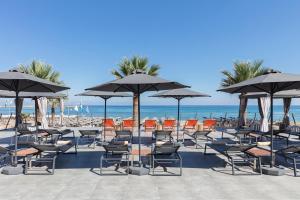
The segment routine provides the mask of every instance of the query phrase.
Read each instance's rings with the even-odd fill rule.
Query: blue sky
[[[114,79],[110,72],[123,57],[135,55],[148,56],[151,63],[161,64],[160,76],[172,80],[191,85],[193,89],[211,94],[213,98],[190,99],[183,102],[187,104],[234,104],[238,102],[236,96],[216,92],[222,78],[221,71],[225,69],[232,70],[232,63],[236,60],[245,60],[264,59],[264,66],[275,68],[285,72],[300,73],[300,1],[254,0],[237,1],[211,0],[204,1],[196,0],[181,1],[171,0],[138,0],[82,1],[66,0],[6,1],[2,0],[0,4],[0,71],[6,71],[11,67],[21,63],[29,63],[33,58],[52,64],[55,69],[61,72],[62,78],[69,87],[73,88],[69,91],[71,103],[78,103],[80,98],[72,96],[88,87]],[[146,98],[148,93],[142,98],[143,104],[167,104],[176,102],[169,100]],[[130,104],[130,99],[114,99],[111,104]],[[83,98],[83,103],[102,103],[95,98]]]

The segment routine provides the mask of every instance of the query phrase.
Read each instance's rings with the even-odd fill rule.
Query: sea
[[[199,119],[200,120],[204,118],[213,117],[237,117],[239,107],[236,105],[182,105],[180,111],[180,116],[182,120],[193,118]],[[173,105],[142,105],[141,108],[141,118],[154,118],[154,117],[159,119],[164,118],[177,118],[177,106]],[[67,116],[98,117],[104,117],[104,106],[100,105],[80,105],[77,110],[74,106],[65,106],[64,115]],[[132,106],[116,105],[108,105],[107,108],[107,116],[115,118],[127,118],[132,116]],[[257,105],[248,105],[247,110],[248,118],[254,118],[259,119],[259,113]],[[274,120],[281,120],[283,116],[283,109],[282,105],[274,105]],[[293,113],[296,121],[300,121],[300,106],[296,105],[292,105],[290,111],[290,117]],[[0,107],[0,114],[5,115],[10,115],[10,113],[14,113],[14,107]],[[22,113],[34,114],[34,108],[28,106],[23,108]],[[57,116],[60,112],[60,109],[57,107],[56,112]],[[50,107],[47,113],[50,114]]]

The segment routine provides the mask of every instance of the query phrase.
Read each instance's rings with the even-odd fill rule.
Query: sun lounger
[[[255,158],[252,158],[245,155],[244,151],[245,151],[249,149],[254,146],[252,145],[230,144],[228,144],[222,141],[212,141],[214,142],[209,142],[205,144],[204,156],[205,155],[209,155],[207,152],[207,148],[209,147],[227,158],[227,159],[226,163],[230,165],[232,170],[232,175],[235,175],[235,169],[240,169],[235,165],[240,164],[245,164],[252,165],[251,161],[255,161]],[[258,166],[260,170],[261,168],[261,164],[259,161]]]
[[[122,121],[122,127],[121,125],[122,129],[122,130],[126,130],[133,131],[134,129],[134,120],[130,119],[127,119]]]
[[[186,121],[183,128],[183,131],[196,131],[198,123],[198,120],[196,119],[190,119]]]
[[[174,130],[176,126],[176,120],[174,119],[168,119],[164,120],[162,125],[162,129],[166,131],[174,131]]]
[[[188,131],[184,131],[183,136],[183,141],[185,141],[185,135],[189,136],[195,143],[195,148],[197,148],[202,145],[199,144],[200,141],[204,141],[206,142],[212,140],[212,138],[208,135],[213,131],[196,131],[192,133]]]
[[[11,162],[11,157],[10,150],[6,148],[0,146],[0,168],[7,165]]]
[[[90,147],[93,145],[93,148],[95,148],[97,142],[96,139],[101,135],[99,130],[79,130],[79,132],[81,135],[82,136],[78,137],[76,142],[77,146],[78,147],[81,142],[88,142],[91,143],[87,146]]]
[[[290,146],[288,147],[277,151],[276,154],[279,155],[283,156],[285,160],[287,163],[292,165],[293,166],[294,174],[295,177],[298,176],[297,173],[297,165],[300,165],[300,146]]]
[[[124,130],[120,131],[115,131],[116,135],[114,139],[113,140],[114,142],[118,142],[117,141],[119,142],[126,141],[130,144],[132,143],[132,131],[128,130]]]
[[[180,146],[179,144],[169,143],[170,144],[155,145],[152,151],[151,163],[152,173],[151,175],[164,175],[181,176],[182,174],[182,159],[178,152],[178,150]],[[171,165],[172,167],[174,164],[178,164],[179,168],[179,173],[176,173],[168,171],[167,167]],[[159,166],[163,168],[164,173],[158,173],[156,169]]]
[[[128,145],[124,144],[116,144],[110,143],[112,144],[103,145],[104,149],[105,149],[105,153],[101,156],[100,161],[100,175],[108,175],[108,173],[103,173],[105,171],[109,171],[108,169],[104,170],[104,167],[107,168],[112,165],[116,165],[115,166],[114,172],[118,172],[117,175],[128,175],[129,171],[129,167],[130,159],[129,161],[130,150]],[[119,169],[122,165],[124,163],[126,168],[124,173],[120,172]],[[111,175],[115,175],[117,174],[115,173],[109,173]]]
[[[103,119],[102,122],[102,126],[105,127],[105,131],[114,131],[116,130],[116,126],[114,120],[109,118],[105,119]]]
[[[153,131],[156,130],[157,126],[157,121],[153,119],[147,119],[149,120],[145,120],[144,125],[145,132]]]
[[[203,121],[203,130],[214,131],[216,127],[217,121],[216,119],[206,119],[204,120]]]
[[[169,142],[173,141],[173,137],[171,136],[172,132],[172,131],[159,130],[155,130],[154,132],[153,130],[152,137],[155,141],[169,141]]]

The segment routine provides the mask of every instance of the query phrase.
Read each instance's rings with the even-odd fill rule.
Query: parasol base
[[[267,175],[276,176],[281,176],[285,175],[285,170],[282,168],[273,167],[267,166],[262,166],[262,173]]]
[[[15,166],[7,166],[3,167],[2,172],[2,174],[9,175],[16,175],[23,174],[24,170],[22,165],[19,165]]]
[[[149,173],[149,169],[142,167],[130,167],[129,169],[129,173],[133,175],[144,176],[144,175],[148,175]]]

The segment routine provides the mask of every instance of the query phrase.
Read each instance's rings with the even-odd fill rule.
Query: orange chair
[[[122,129],[124,130],[128,130],[133,131],[134,127],[134,120],[130,119],[125,119],[127,120],[123,120],[122,123]]]
[[[144,125],[145,132],[152,131],[156,130],[157,126],[157,121],[153,119],[148,119],[150,120],[145,120]]]
[[[192,130],[190,131],[196,130],[197,127],[196,127],[198,123],[198,120],[196,119],[190,119],[186,121],[183,128],[185,130]]]
[[[116,126],[115,127],[115,123],[113,119],[109,118],[105,119],[104,118],[102,124],[103,126],[104,128],[105,126],[105,131],[114,131]]]
[[[176,126],[176,120],[172,119],[166,119],[168,120],[164,120],[162,127],[163,130],[169,130],[174,131],[174,129]]]
[[[203,130],[211,130],[209,131],[215,130],[215,125],[216,127],[217,121],[214,119],[205,119],[203,122]]]

